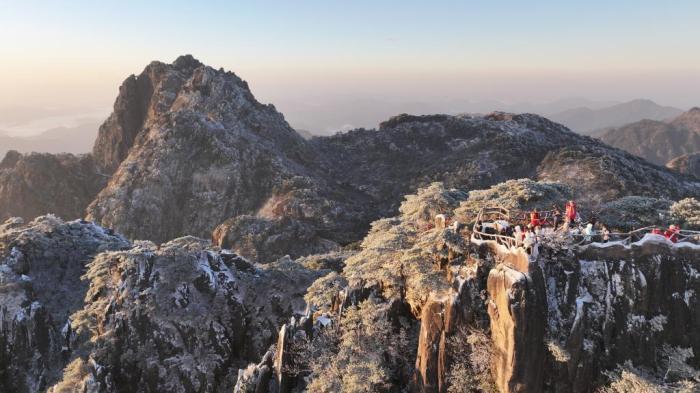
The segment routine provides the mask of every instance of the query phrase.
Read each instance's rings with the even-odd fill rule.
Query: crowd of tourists
[[[611,232],[607,225],[601,222],[594,216],[584,221],[580,215],[575,201],[568,201],[562,211],[555,204],[550,211],[541,211],[535,208],[524,217],[511,217],[512,223],[504,220],[497,220],[491,223],[484,223],[478,220],[475,226],[476,232],[488,235],[494,240],[523,248],[530,254],[536,251],[536,245],[540,243],[544,237],[551,236],[555,234],[569,234],[577,242],[597,242],[608,243],[611,239]],[[650,233],[664,236],[672,242],[676,243],[679,239],[680,228],[676,225],[671,225],[665,230],[653,228]]]

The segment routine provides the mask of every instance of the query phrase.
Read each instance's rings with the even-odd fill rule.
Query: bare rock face
[[[248,216],[239,216],[225,221],[214,230],[212,237],[213,243],[222,248],[231,249],[245,257],[264,263],[274,261],[287,255],[293,258],[297,258],[309,254],[322,254],[339,250],[340,246],[335,242],[321,238],[318,234],[316,227],[293,219],[285,218],[277,220],[268,220],[263,218]]]
[[[33,392],[42,391],[59,379],[63,368],[72,354],[70,319],[72,314],[83,307],[83,299],[87,290],[87,284],[79,280],[86,265],[98,252],[125,248],[130,245],[124,238],[89,223],[80,221],[64,222],[52,216],[42,216],[27,224],[18,218],[9,220],[0,226],[0,337],[0,391]]]
[[[637,365],[653,369],[662,362],[662,353],[665,348],[689,348],[696,352],[699,348],[700,342],[694,333],[700,328],[697,307],[700,300],[697,295],[700,285],[698,249],[689,245],[673,245],[660,236],[653,236],[630,247],[618,246],[599,248],[590,246],[579,253],[574,259],[554,258],[545,265],[548,306],[548,330],[551,372],[545,380],[551,390],[581,392],[592,391],[599,380],[601,371],[628,360]],[[700,364],[696,358],[690,362],[696,369]]]
[[[304,141],[272,106],[265,106],[255,100],[244,81],[231,73],[206,67],[190,57],[181,57],[171,65],[153,63],[134,81],[127,80],[115,105],[115,111],[102,128],[95,146],[95,159],[108,169],[120,164],[109,184],[88,208],[88,217],[116,229],[130,237],[162,241],[187,234],[207,237],[214,227],[228,218],[245,212],[254,213],[273,193],[273,188],[292,174],[304,172],[301,162],[311,156],[304,148]]]
[[[506,265],[499,265],[489,273],[487,286],[490,298],[488,310],[491,324],[491,334],[494,350],[494,356],[492,362],[492,374],[500,392],[541,392],[544,360],[544,341],[546,306],[542,273],[536,265],[531,265],[529,271],[523,272]]]
[[[665,165],[669,168],[680,173],[695,176],[696,178],[700,178],[700,152],[693,153],[687,154],[674,158]]]
[[[57,154],[59,155],[34,153],[23,155],[10,150],[0,164],[0,221],[12,217],[22,217],[29,220],[41,215],[51,213],[66,219],[82,218],[84,209],[106,183],[107,179],[99,174],[98,168],[90,155]]]
[[[72,362],[81,365],[76,376],[66,372],[54,389],[76,389],[84,387],[91,392],[114,392],[129,386],[138,392],[159,391],[179,392],[202,391],[231,391],[236,381],[236,370],[247,361],[260,358],[276,339],[277,328],[292,315],[303,312],[305,286],[318,277],[320,273],[301,268],[290,261],[266,266],[264,270],[259,270],[237,255],[212,249],[207,241],[185,236],[157,247],[151,242],[138,242],[133,249],[100,254],[89,265],[85,277],[89,282],[85,307],[72,315],[73,343],[79,355]]]
[[[422,310],[421,319],[421,331],[419,338],[416,362],[416,371],[414,378],[415,391],[422,392],[436,392],[441,390],[441,378],[443,375],[440,371],[440,362],[441,348],[440,343],[445,327],[444,314],[445,316],[445,303],[435,299],[430,299]]]
[[[681,176],[650,164],[640,158],[614,150],[592,145],[561,148],[553,151],[546,156],[538,168],[538,180],[563,183],[571,187],[576,199],[585,200],[591,205],[601,204],[625,196],[633,195],[660,198],[677,199],[700,192],[700,185],[695,179]]]

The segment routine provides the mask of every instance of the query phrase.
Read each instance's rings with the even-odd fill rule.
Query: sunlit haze
[[[152,60],[171,62],[179,55],[189,53],[206,64],[231,70],[248,82],[259,101],[274,104],[295,127],[323,133],[359,126],[375,126],[377,121],[400,112],[462,112],[516,108],[547,108],[538,104],[567,99],[589,105],[643,98],[683,109],[700,104],[700,53],[698,49],[700,2],[590,1],[575,5],[546,1],[465,2],[461,1],[352,1],[181,2],[0,1],[0,51],[0,130],[15,135],[31,135],[52,127],[75,125],[93,119],[103,120],[109,113],[120,83],[130,74],[137,74]]]

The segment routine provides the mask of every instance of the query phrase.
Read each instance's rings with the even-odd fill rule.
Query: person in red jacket
[[[535,208],[530,214],[530,223],[534,229],[535,228],[541,225],[540,216],[537,208]]]
[[[664,234],[665,237],[675,243],[679,240],[677,236],[679,231],[677,226],[675,225],[670,225],[668,230],[665,231]]]
[[[574,201],[568,201],[566,205],[566,210],[565,214],[566,218],[565,218],[568,225],[571,225],[576,219],[577,213],[576,209],[576,205]]]

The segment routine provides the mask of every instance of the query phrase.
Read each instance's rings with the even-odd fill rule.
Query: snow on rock
[[[71,316],[71,328],[79,339],[72,343],[83,361],[93,360],[102,367],[88,367],[86,372],[98,385],[151,386],[154,391],[187,392],[186,386],[193,386],[196,390],[229,391],[234,387],[238,363],[258,359],[275,340],[276,329],[297,310],[303,309],[305,288],[326,271],[312,271],[292,261],[269,264],[257,270],[244,259],[230,252],[220,252],[207,241],[192,237],[182,237],[156,247],[143,242],[132,249],[99,254],[89,265],[85,277],[90,285],[85,306]],[[124,354],[117,360],[111,354],[117,352]],[[64,379],[62,386],[72,383]]]
[[[65,323],[71,314],[81,308],[87,291],[87,285],[79,279],[91,257],[102,251],[129,248],[129,243],[122,237],[85,221],[64,222],[52,215],[39,217],[29,223],[12,218],[0,226],[0,303],[5,312],[0,314],[0,329],[7,334],[9,347],[0,344],[0,355],[10,363],[5,365],[15,371],[10,374],[11,383],[21,391],[41,391],[47,383],[53,383],[58,379],[63,368],[65,357],[71,354],[70,332]]]

